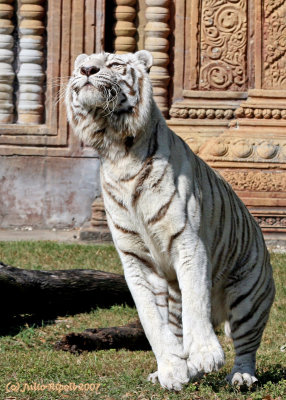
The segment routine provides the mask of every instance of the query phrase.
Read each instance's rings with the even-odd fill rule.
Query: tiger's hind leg
[[[243,279],[240,283],[233,286],[229,293],[229,319],[231,334],[234,343],[235,353],[236,354],[233,368],[227,379],[231,384],[240,386],[245,385],[250,386],[258,380],[255,376],[256,353],[260,344],[263,332],[268,319],[270,308],[274,299],[275,289],[272,274],[271,266],[268,262],[262,269],[255,272],[255,268],[249,276]]]

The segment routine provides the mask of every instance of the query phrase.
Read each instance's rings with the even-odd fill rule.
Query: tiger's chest
[[[158,273],[162,272],[172,278],[174,274],[169,249],[170,243],[170,239],[177,230],[177,226],[184,223],[183,215],[180,222],[180,206],[178,206],[178,199],[176,193],[176,189],[171,179],[166,179],[162,177],[163,172],[161,170],[161,174],[151,174],[144,179],[134,179],[127,181],[117,182],[116,185],[107,180],[103,181],[103,196],[109,224],[113,237],[115,243],[118,249],[135,252],[140,255],[147,256],[156,268]],[[167,176],[167,167],[165,173]]]

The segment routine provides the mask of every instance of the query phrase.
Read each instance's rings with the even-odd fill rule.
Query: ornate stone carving
[[[168,87],[170,76],[168,71],[169,57],[168,53],[169,47],[169,42],[168,38],[170,30],[168,22],[170,14],[169,8],[170,0],[146,0],[146,17],[147,23],[145,29],[145,49],[150,51],[153,56],[153,65],[150,72],[150,76],[153,86],[153,91],[155,100],[160,109],[166,117],[168,114]]]
[[[0,3],[0,123],[12,123],[14,118],[13,93],[13,83],[15,74],[13,70],[13,62],[14,58],[13,49],[14,41],[13,36],[14,26],[11,20],[13,16],[14,12],[13,0],[1,0]]]
[[[44,0],[21,0],[21,5],[19,11],[19,31],[20,35],[19,70],[17,76],[19,83],[18,116],[18,123],[27,124],[40,124],[44,122],[44,104],[43,83],[45,79],[45,74],[43,66],[44,62],[44,55],[43,50],[45,45],[44,40],[45,27],[44,25],[45,9],[43,4]]]
[[[261,171],[252,171],[254,170],[245,171],[219,170],[220,174],[229,182],[234,190],[241,191],[252,191],[257,192],[261,191],[266,192],[286,192],[286,172],[273,173],[269,173]]]
[[[179,135],[184,139],[194,152],[207,161],[228,161],[232,162],[237,161],[241,161],[265,163],[286,163],[286,140],[260,139],[233,138],[221,136],[217,138],[199,137],[185,133],[184,133]]]
[[[247,118],[268,119],[274,119],[278,120],[281,119],[285,120],[286,118],[286,109],[268,108],[263,108],[265,109],[260,108],[248,107],[242,108],[244,107],[238,107],[240,108],[236,109],[234,113],[237,118]]]
[[[268,228],[281,228],[286,230],[286,218],[282,216],[277,216],[273,215],[267,216],[258,216],[254,215],[254,217],[258,223],[260,227],[264,230],[265,230]]]
[[[134,37],[136,32],[136,28],[134,22],[136,15],[136,10],[135,8],[136,4],[136,0],[116,0],[116,5],[115,14],[116,22],[114,30],[116,37],[114,45],[115,52],[119,54],[129,52],[133,52],[136,47],[136,41]]]
[[[247,32],[247,0],[202,0],[202,5],[200,55],[201,64],[200,67],[199,90],[224,90],[243,91],[246,87],[246,54]]]
[[[225,119],[229,120],[233,118],[234,118],[234,110],[230,109],[224,109],[200,108],[194,109],[196,108],[180,108],[172,107],[170,110],[170,116],[174,118],[179,118],[188,119],[186,118],[195,119]]]
[[[286,3],[282,0],[264,0],[263,4],[264,6],[263,33],[263,52],[262,50],[264,64],[262,84],[264,89],[286,89],[286,18],[285,20],[286,12]]]
[[[240,140],[235,143],[231,144],[230,149],[231,147],[231,152],[238,158],[247,158],[252,154],[253,150],[253,146],[247,141],[243,140]]]

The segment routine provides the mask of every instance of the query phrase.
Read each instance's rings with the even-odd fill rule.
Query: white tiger
[[[77,136],[85,143],[94,147],[100,155],[102,191],[109,225],[115,245],[122,261],[125,277],[137,307],[140,319],[157,360],[158,371],[148,377],[154,383],[157,379],[164,388],[178,390],[191,379],[201,373],[219,369],[224,363],[224,354],[213,328],[224,321],[233,340],[236,354],[235,362],[228,379],[233,384],[250,386],[255,380],[255,359],[275,292],[269,256],[260,229],[243,204],[225,181],[190,150],[186,144],[168,128],[152,97],[152,89],[148,73],[152,63],[151,54],[145,50],[132,54],[119,55],[106,53],[79,56],[76,60],[74,71],[66,89],[66,103],[68,118]]]

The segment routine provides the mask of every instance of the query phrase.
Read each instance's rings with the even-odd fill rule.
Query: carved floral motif
[[[268,89],[286,89],[286,3],[282,0],[264,0],[263,41],[263,51],[262,53],[264,58],[263,79],[263,88]]]
[[[199,89],[204,90],[228,90],[240,91],[245,89],[246,77],[246,53],[247,31],[247,4],[246,0],[202,0],[202,7],[201,34],[201,49],[200,47],[201,59]]]

